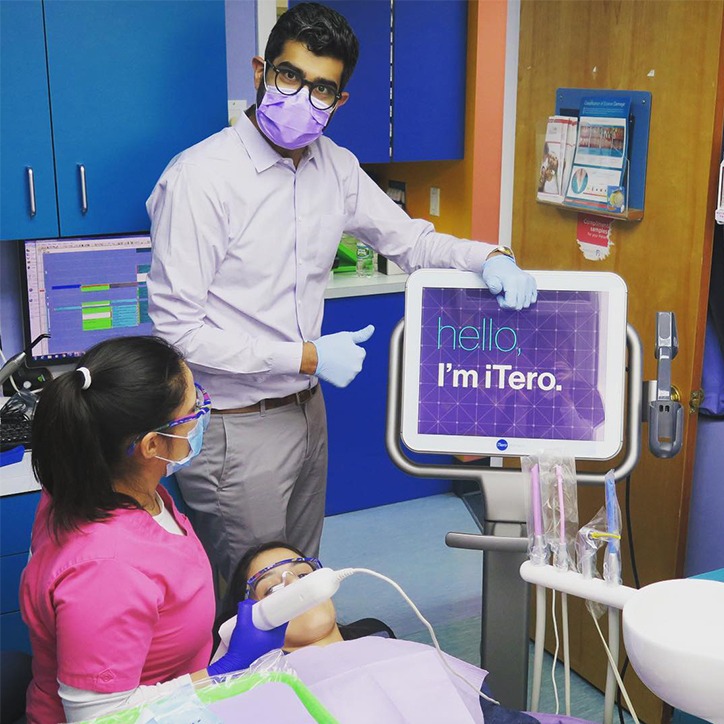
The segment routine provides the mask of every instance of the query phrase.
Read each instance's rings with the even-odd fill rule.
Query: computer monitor
[[[50,334],[50,338],[40,340],[26,362],[31,366],[66,363],[81,356],[87,349],[98,342],[117,336],[152,334],[152,324],[149,317],[146,281],[151,262],[151,242],[148,234],[116,237],[32,240],[21,243],[24,302],[24,328],[26,344],[43,334]]]
[[[592,272],[532,272],[539,287],[537,303],[522,311],[500,309],[495,297],[486,289],[479,274],[450,270],[419,270],[409,277],[406,288],[402,398],[402,440],[410,449],[422,452],[515,456],[560,452],[576,458],[606,460],[616,455],[622,447],[623,432],[627,289],[623,280],[615,274]]]

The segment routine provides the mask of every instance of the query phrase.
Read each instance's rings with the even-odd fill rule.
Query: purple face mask
[[[263,97],[257,106],[256,115],[258,126],[270,141],[276,145],[289,150],[299,149],[310,144],[321,136],[330,118],[331,109],[321,110],[313,107],[305,88],[294,95],[284,95],[275,88],[267,87]]]

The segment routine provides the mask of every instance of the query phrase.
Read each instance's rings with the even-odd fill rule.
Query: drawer
[[[19,611],[16,612],[0,614],[0,638],[2,650],[11,651],[23,651],[31,655],[31,649],[28,629],[23,622]]]
[[[0,555],[5,556],[28,551],[30,547],[31,532],[37,506],[40,499],[40,492],[34,492],[0,497]]]
[[[28,561],[28,552],[26,552],[0,557],[0,613],[14,612],[19,610],[19,587],[21,574]]]

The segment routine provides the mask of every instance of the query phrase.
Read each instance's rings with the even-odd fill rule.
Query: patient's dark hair
[[[310,2],[296,5],[285,12],[279,19],[270,33],[265,50],[265,60],[273,61],[280,56],[287,41],[297,41],[305,45],[309,51],[318,56],[331,57],[343,62],[343,68],[340,91],[345,87],[356,65],[359,54],[359,42],[354,32],[345,18],[334,10],[319,4]]]
[[[114,509],[141,507],[132,497],[115,492],[113,483],[133,470],[134,461],[127,450],[137,437],[168,422],[184,400],[186,389],[182,356],[176,348],[159,338],[150,336],[116,338],[100,342],[82,356],[75,370],[53,379],[42,391],[32,423],[32,466],[37,479],[52,498],[51,519],[55,533],[76,529],[83,523],[108,519]],[[90,373],[90,385],[83,389],[86,377],[78,370],[82,366]]]
[[[250,577],[249,573],[253,560],[259,555],[267,551],[280,548],[291,550],[300,557],[307,557],[304,553],[295,546],[283,541],[269,541],[269,542],[257,545],[247,550],[237,565],[228,586],[224,602],[224,612],[229,612],[227,619],[236,614],[238,603],[247,598],[247,581]]]

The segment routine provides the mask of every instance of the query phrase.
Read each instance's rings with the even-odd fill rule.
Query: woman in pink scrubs
[[[33,420],[32,465],[43,489],[32,533],[31,559],[23,574],[20,591],[22,616],[29,628],[33,654],[33,680],[26,695],[28,724],[88,719],[110,708],[131,706],[186,683],[243,668],[256,654],[254,635],[264,638],[263,651],[282,645],[284,631],[235,633],[227,656],[209,667],[215,604],[211,570],[205,551],[185,516],[178,512],[159,479],[176,471],[199,453],[211,410],[210,398],[194,381],[178,350],[156,337],[132,337],[103,341],[84,354],[76,370],[56,378],[44,389]]]

